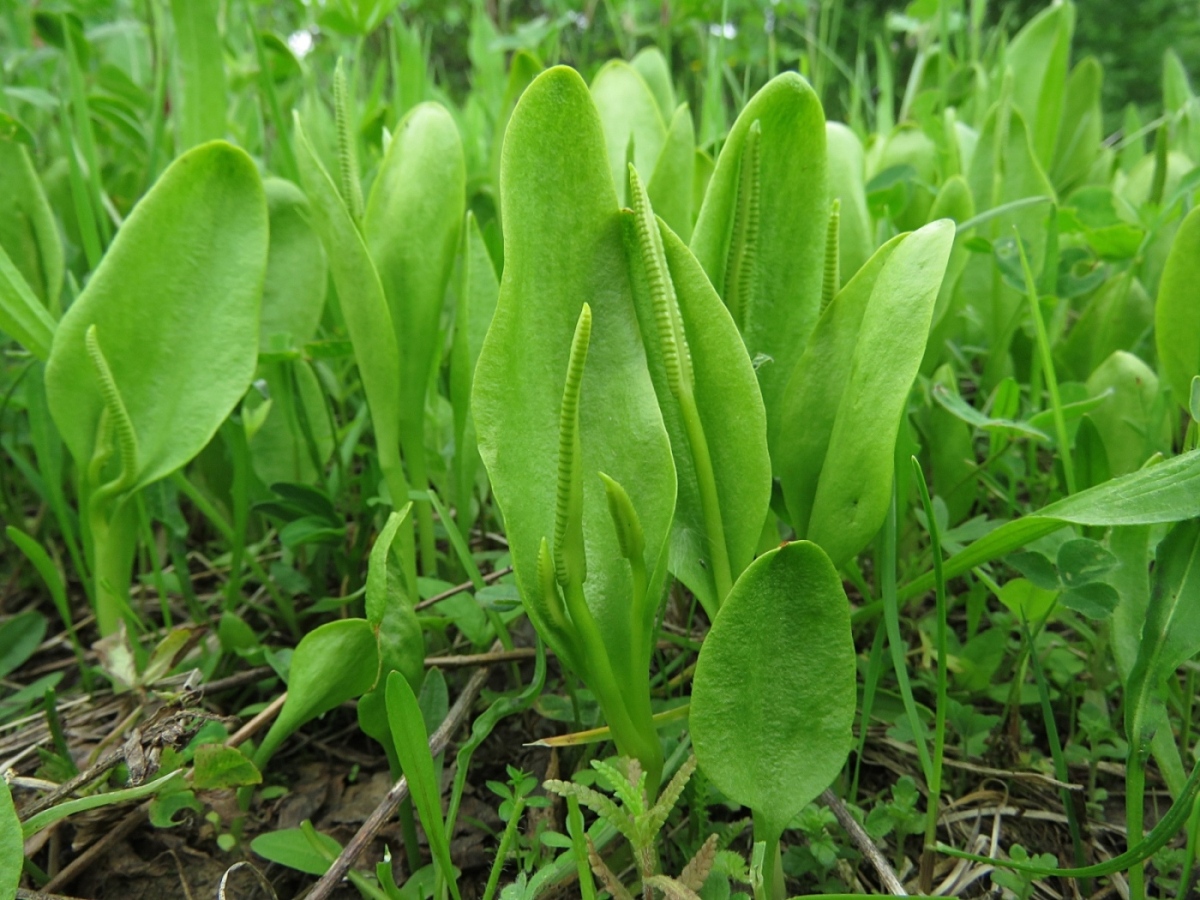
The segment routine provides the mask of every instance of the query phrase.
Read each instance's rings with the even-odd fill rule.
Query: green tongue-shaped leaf
[[[780,74],[755,95],[740,114],[722,148],[700,210],[689,246],[738,322],[751,358],[768,357],[757,370],[773,446],[783,390],[818,316],[823,272],[825,234],[829,205],[826,195],[826,133],[821,103],[806,81],[794,73]],[[738,268],[735,279],[730,277],[731,264]]]
[[[651,630],[656,603],[648,603],[642,622],[629,622],[630,567],[621,552],[600,471],[621,485],[638,512],[645,539],[646,570],[654,574],[648,596],[657,598],[662,576],[663,551],[674,508],[675,477],[670,448],[646,364],[631,294],[619,210],[600,122],[587,87],[575,71],[561,66],[540,75],[525,92],[507,127],[500,184],[504,211],[505,266],[497,309],[476,368],[472,402],[480,449],[504,518],[518,581],[532,620],[559,652],[538,580],[538,553],[542,538],[554,536],[561,405],[573,334],[585,301],[591,306],[593,321],[579,399],[578,424],[587,579],[582,588],[616,672],[646,671],[649,659],[631,660],[629,630]]]
[[[851,634],[849,604],[839,578],[826,554],[813,543],[793,542],[760,557],[743,574],[728,597],[702,647],[696,669],[690,711],[690,726],[697,759],[702,770],[724,794],[754,811],[756,836],[775,841],[794,816],[826,788],[842,768],[851,746],[856,694],[855,654]]]
[[[174,162],[130,215],[81,295],[64,316],[56,332],[45,376],[51,413],[74,457],[83,465],[92,459],[105,398],[85,345],[85,335],[93,325],[115,384],[136,433],[138,452],[137,485],[153,482],[185,464],[203,448],[249,386],[257,357],[260,301],[267,261],[268,215],[262,184],[252,161],[244,152],[224,142],[212,142],[188,152]]]

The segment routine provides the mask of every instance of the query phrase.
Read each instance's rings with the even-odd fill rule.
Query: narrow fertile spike
[[[645,541],[640,520],[626,491],[618,482],[601,472],[600,476],[605,485],[609,509],[617,535],[621,553],[626,558],[640,563],[644,559]]]
[[[825,310],[833,299],[840,287],[839,247],[840,211],[840,199],[834,199],[831,207],[827,230],[827,238],[825,256],[824,276],[821,301],[821,313]]]
[[[561,630],[564,637],[570,637],[570,628],[561,596],[559,592],[551,552],[547,541],[544,537],[539,548],[538,563],[538,580],[541,587],[544,605],[550,616],[554,626]]]
[[[363,216],[364,204],[359,175],[356,148],[350,120],[350,106],[351,100],[343,67],[339,59],[334,76],[334,93],[340,184],[342,198],[355,222],[360,222]]]
[[[555,567],[559,583],[566,587],[574,573],[580,583],[587,577],[583,556],[582,527],[582,489],[581,450],[579,432],[579,408],[581,385],[590,339],[592,316],[590,306],[584,303],[573,335],[560,414],[559,448],[554,545]]]
[[[85,346],[99,381],[108,423],[115,433],[121,464],[121,473],[114,485],[118,489],[131,487],[136,481],[138,449],[136,433],[108,363],[99,344],[96,325],[91,325],[85,335]]]
[[[761,191],[761,124],[757,119],[750,127],[745,137],[739,167],[738,190],[726,272],[725,302],[740,329],[745,330],[757,283],[757,262]]]
[[[679,398],[684,390],[691,391],[694,380],[689,349],[682,325],[673,283],[667,266],[660,233],[644,186],[634,167],[629,165],[631,201],[640,254],[650,288],[652,307],[669,388],[675,397]]]

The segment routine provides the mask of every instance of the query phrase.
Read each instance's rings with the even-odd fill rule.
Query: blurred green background
[[[747,94],[765,82],[771,71],[793,66],[816,80],[830,118],[843,118],[856,65],[861,56],[869,84],[878,85],[874,48],[877,37],[887,42],[899,60],[898,91],[902,91],[920,23],[941,14],[938,0],[586,0],[404,0],[398,7],[404,19],[422,35],[437,82],[460,96],[467,91],[472,51],[470,22],[482,12],[497,26],[493,39],[507,49],[533,49],[544,61],[574,64],[587,75],[609,57],[632,54],[652,42],[669,54],[682,90],[699,93],[700,73],[717,37],[726,63],[741,81],[727,85],[731,95]],[[1119,127],[1121,110],[1128,103],[1138,104],[1145,119],[1159,113],[1163,53],[1172,46],[1190,73],[1200,72],[1200,0],[1076,0],[1075,56],[1096,55],[1105,71],[1104,104],[1109,132]],[[0,0],[0,45],[34,51],[38,42],[37,17],[66,11],[78,16],[85,28],[111,28],[152,17],[155,0]],[[239,22],[252,6],[257,22],[282,36],[309,29],[316,41],[348,44],[352,39],[336,35],[340,6],[393,8],[396,0],[220,0],[224,20]],[[949,0],[950,14],[1002,25],[1009,35],[1048,3],[1044,0]],[[16,67],[30,63],[28,54],[5,53],[4,83],[11,85],[20,81]]]

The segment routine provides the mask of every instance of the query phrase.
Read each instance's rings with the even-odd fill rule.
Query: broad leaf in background
[[[1066,83],[1061,124],[1058,130],[1053,163],[1049,170],[1055,188],[1062,193],[1068,191],[1087,178],[1103,149],[1104,123],[1101,102],[1104,74],[1102,66],[1094,56],[1087,56],[1074,66]]]
[[[628,206],[626,165],[632,162],[644,180],[650,180],[667,137],[666,121],[650,88],[638,71],[625,61],[613,60],[603,66],[592,81],[590,92],[602,125],[610,168],[620,206]]]
[[[1168,408],[1160,392],[1158,376],[1140,358],[1118,350],[1096,369],[1086,383],[1090,397],[1105,397],[1104,402],[1088,414],[1103,441],[1111,475],[1123,475],[1137,470],[1155,454],[1170,451],[1171,427]]]
[[[295,125],[298,163],[303,184],[311,205],[313,224],[325,247],[345,324],[350,337],[371,416],[379,465],[394,507],[407,501],[409,487],[400,459],[400,395],[398,389],[400,366],[395,330],[381,283],[362,235],[328,172],[324,169],[297,118]],[[405,572],[411,591],[416,589],[415,567]]]
[[[658,104],[660,113],[664,122],[668,122],[678,107],[670,64],[662,50],[655,46],[648,46],[641,49],[629,63],[642,77]]]
[[[311,212],[307,198],[293,183],[272,177],[264,182],[269,211],[270,239],[260,321],[259,351],[269,357],[261,361],[261,374],[266,383],[271,406],[264,421],[254,430],[249,442],[255,472],[266,485],[282,482],[310,483],[316,481],[333,448],[333,435],[320,384],[307,361],[292,356],[316,335],[327,294],[328,264],[322,243],[310,224]]]
[[[838,243],[840,280],[834,289],[839,290],[860,270],[874,250],[873,227],[867,204],[865,189],[865,162],[862,144],[857,135],[847,126],[837,122],[826,122],[826,135],[828,158],[829,199],[840,201]]]
[[[484,239],[474,215],[468,212],[460,252],[460,281],[458,287],[454,334],[450,362],[450,391],[454,417],[455,459],[455,498],[457,509],[457,524],[464,537],[468,536],[475,517],[475,488],[480,462],[473,417],[470,411],[470,399],[476,364],[496,307],[499,291],[499,283]]]
[[[177,140],[180,149],[188,149],[204,142],[226,137],[226,106],[224,54],[218,19],[221,11],[219,0],[170,0],[175,44],[172,70],[176,81],[172,97],[181,107],[177,119]]]
[[[690,246],[737,323],[756,367],[768,420],[768,440],[773,452],[781,414],[782,393],[819,315],[828,206],[826,180],[825,122],[820,102],[806,80],[791,72],[779,75],[762,88],[743,109],[723,145],[700,210]]]
[[[1160,364],[1175,401],[1186,408],[1190,398],[1190,386],[1193,377],[1200,373],[1200,305],[1196,298],[1197,286],[1200,282],[1200,209],[1193,209],[1183,222],[1175,236],[1162,276],[1155,308],[1155,336]]]
[[[453,266],[464,212],[466,170],[458,129],[449,113],[437,103],[423,103],[412,109],[397,126],[379,170],[366,205],[363,233],[387,302],[399,355],[398,381],[390,389],[399,394],[399,429],[411,487],[419,491],[428,488],[425,442],[425,401],[441,349],[439,330],[447,283]],[[434,539],[429,504],[419,503],[422,560],[428,574],[435,574]],[[408,496],[392,497],[395,506],[406,502]]]
[[[35,295],[2,246],[0,246],[0,330],[15,339],[39,360],[45,361],[49,356],[54,334],[57,324],[40,299]]]
[[[0,138],[0,249],[4,250],[42,305],[55,317],[60,313],[60,296],[64,274],[63,248],[54,216],[41,182],[25,147],[18,143]]]
[[[1071,42],[1074,28],[1075,12],[1074,4],[1068,1],[1048,7],[1029,21],[1013,39],[1004,56],[1006,67],[1014,74],[1013,101],[1029,126],[1034,152],[1043,169],[1049,169],[1054,160],[1054,153],[1062,120]]]
[[[212,142],[183,155],[168,168],[127,219],[84,290],[59,323],[46,371],[47,394],[56,424],[79,466],[88,466],[95,456],[101,419],[106,409],[105,390],[85,346],[85,335],[92,327],[120,398],[136,433],[136,478],[124,487],[131,490],[168,475],[199,453],[249,386],[257,356],[260,303],[268,253],[268,215],[263,189],[253,162],[243,151],[223,142]]]
[[[817,330],[789,388],[796,395],[781,433],[792,437],[779,443],[778,464],[798,533],[821,545],[839,567],[865,547],[883,523],[890,500],[896,441],[907,399],[925,350],[925,340],[955,234],[954,222],[944,220],[930,224],[897,242],[879,270],[864,306],[860,291],[848,288],[834,300],[823,318],[830,330]],[[787,456],[802,441],[808,451],[798,460]],[[812,396],[818,381],[825,386],[824,396]],[[842,377],[826,380],[834,368]],[[840,316],[838,307],[845,299],[847,307]]]

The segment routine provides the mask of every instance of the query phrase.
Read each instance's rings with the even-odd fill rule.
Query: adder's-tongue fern
[[[643,184],[632,164],[629,168],[630,193],[637,239],[649,286],[656,328],[669,388],[677,400],[685,391],[690,394],[694,388],[694,377],[690,352],[681,319],[674,287],[667,266],[660,233]]]
[[[342,62],[339,59],[334,76],[334,90],[335,116],[338,150],[339,179],[342,198],[356,224],[361,224],[364,213],[364,204],[359,173],[356,148],[351,120],[351,99]]]
[[[115,434],[121,465],[120,475],[115,480],[104,486],[105,492],[113,492],[130,488],[136,483],[138,468],[138,446],[136,432],[108,363],[99,344],[97,328],[93,323],[87,330],[85,337],[85,347],[98,379],[104,406],[106,422],[102,427],[111,428]]]
[[[757,286],[757,262],[760,220],[761,182],[761,123],[756,119],[750,126],[744,139],[739,166],[737,195],[726,271],[724,300],[739,328],[744,332],[748,324],[748,318]]]
[[[583,510],[582,457],[579,430],[579,411],[581,384],[590,340],[592,317],[590,306],[585,303],[582,308],[572,340],[560,413],[559,428],[559,449],[557,477],[556,512],[553,550],[556,575],[560,584],[566,589],[574,577],[580,583],[586,580],[586,562],[583,546],[582,520]]]
[[[827,238],[825,252],[824,274],[820,309],[822,314],[838,292],[840,283],[839,242],[840,214],[840,199],[834,199],[831,208],[827,228]]]

